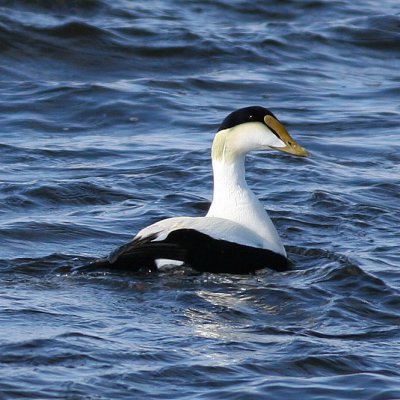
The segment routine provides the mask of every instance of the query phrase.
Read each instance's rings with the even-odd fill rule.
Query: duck
[[[110,253],[108,257],[95,261],[91,266],[130,271],[156,271],[167,264],[184,264],[199,272],[242,274],[254,273],[258,270],[266,268],[280,272],[289,270],[291,266],[281,239],[271,219],[262,204],[249,187],[245,178],[245,156],[253,151],[266,151],[275,150],[299,157],[306,157],[309,153],[293,139],[281,121],[268,109],[261,106],[249,106],[231,112],[221,123],[214,138],[211,149],[211,155],[213,175],[213,195],[211,204],[206,215],[201,217],[183,216],[164,219],[140,230],[131,240]]]

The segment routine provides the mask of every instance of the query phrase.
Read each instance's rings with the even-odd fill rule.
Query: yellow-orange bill
[[[282,123],[272,116],[267,114],[264,118],[265,123],[270,129],[274,131],[281,141],[285,143],[286,147],[275,147],[275,149],[284,152],[294,155],[302,157],[306,157],[309,153],[292,138]]]

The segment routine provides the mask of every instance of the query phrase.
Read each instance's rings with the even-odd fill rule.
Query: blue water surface
[[[0,398],[49,399],[391,399],[400,398],[400,262],[399,239],[400,213],[400,10],[398,1],[300,0],[254,2],[215,0],[151,0],[144,2],[121,0],[2,0],[0,8]],[[78,267],[129,240],[141,228],[162,218],[179,215],[204,216],[210,204],[212,185],[210,146],[219,123],[231,111],[250,104],[270,108],[312,156],[304,160],[271,151],[248,156],[248,181],[269,212],[284,242],[295,269],[286,273],[261,272],[249,276],[198,274],[186,268],[175,268],[155,274],[135,274],[127,272],[84,271]]]

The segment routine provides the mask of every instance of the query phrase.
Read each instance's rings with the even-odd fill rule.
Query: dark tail
[[[144,270],[156,271],[157,268],[155,260],[160,259],[167,259],[185,261],[186,251],[175,244],[162,242],[130,242],[113,251],[107,258],[102,258],[94,261],[83,268],[86,270],[92,271],[107,270],[125,270],[135,272],[143,269]]]

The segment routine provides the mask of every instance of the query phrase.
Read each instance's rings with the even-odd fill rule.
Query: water
[[[137,399],[249,399],[392,399],[400,397],[400,272],[399,231],[400,13],[397,1],[320,1],[316,0],[255,2],[235,1],[183,1],[153,0],[138,2],[118,0],[68,1],[3,0],[0,4],[0,281],[0,398]],[[248,105],[264,105],[282,119],[294,137],[312,153],[312,158],[299,159],[280,153],[251,154],[248,161],[248,181],[272,216],[296,269],[278,274],[265,270],[253,276],[198,274],[178,268],[152,275],[86,272],[75,268],[114,249],[143,227],[161,218],[178,215],[205,215],[211,196],[210,144],[216,128],[229,111]]]

